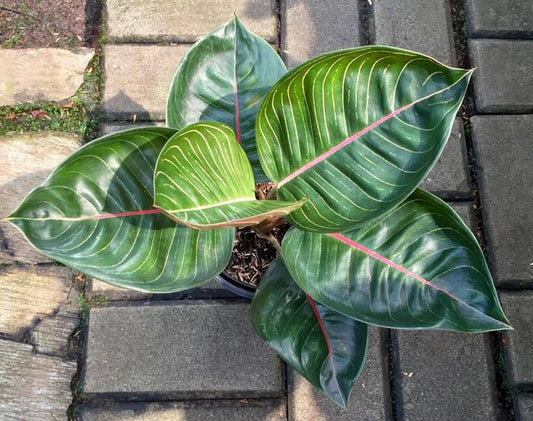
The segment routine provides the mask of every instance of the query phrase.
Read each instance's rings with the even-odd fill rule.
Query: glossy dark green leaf
[[[56,169],[44,183],[29,194],[7,220],[17,227],[38,250],[54,259],[82,272],[113,284],[149,292],[173,292],[195,287],[220,273],[229,261],[235,231],[231,228],[202,232],[179,225],[153,208],[153,172],[158,155],[166,142],[177,131],[165,128],[144,128],[126,131],[104,137],[86,145],[72,155]]]
[[[267,342],[292,367],[339,405],[345,407],[352,387],[361,369],[365,359],[367,338],[367,325],[330,309],[314,301],[298,287],[287,271],[282,260],[278,258],[272,262],[261,281],[252,301],[251,315],[254,328],[261,338]]]
[[[228,226],[250,226],[275,218],[281,218],[302,205],[303,201],[295,202],[285,202],[274,200],[256,200],[253,172],[245,153],[235,140],[235,135],[230,127],[220,123],[207,122],[193,124],[182,130],[171,138],[164,147],[156,164],[155,181],[155,205],[176,221],[198,229],[209,229]]]
[[[424,55],[391,47],[366,46],[359,48],[335,52],[313,59],[287,74],[272,89],[261,106],[256,125],[257,143],[261,164],[268,177],[277,183],[279,199],[289,201],[309,198],[302,208],[288,216],[290,222],[301,229],[320,232],[337,232],[362,225],[371,219],[385,214],[404,200],[424,178],[439,156],[448,138],[456,113],[460,106],[472,72],[447,67]]]
[[[257,182],[267,181],[259,164],[255,142],[255,122],[258,109],[266,93],[286,72],[286,68],[279,56],[269,44],[261,38],[247,30],[238,19],[234,18],[225,25],[217,29],[194,45],[184,58],[173,80],[167,103],[167,126],[181,129],[193,123],[201,121],[215,121],[227,124],[235,130],[238,140],[251,162]]]
[[[312,233],[293,228],[287,233],[282,245],[288,270],[301,288],[324,305],[367,323],[394,328],[430,328],[466,332],[479,332],[509,328],[498,300],[497,294],[483,254],[475,238],[457,214],[441,200],[423,190],[417,190],[403,203],[380,220],[348,232],[328,234]]]

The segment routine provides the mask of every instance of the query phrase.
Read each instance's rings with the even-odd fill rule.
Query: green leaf
[[[29,194],[20,205],[7,219],[20,230],[35,248],[54,259],[82,272],[113,284],[149,292],[174,292],[197,286],[220,273],[229,262],[234,235],[234,229],[225,229],[202,232],[178,225],[153,208],[153,172],[159,152],[176,130],[164,128],[144,128],[126,131],[101,138],[86,145],[72,155],[56,169],[44,183]]]
[[[282,246],[288,270],[301,288],[322,304],[366,323],[395,328],[430,328],[466,332],[479,332],[509,328],[498,299],[484,256],[473,235],[455,212],[441,200],[423,190],[417,190],[403,203],[379,221],[348,232],[327,234],[306,232],[293,228],[286,234]]]
[[[251,226],[272,218],[282,217],[301,206],[303,202],[285,202],[273,200],[256,200],[253,173],[245,153],[235,140],[235,135],[230,127],[220,123],[195,123],[182,130],[170,139],[162,151],[156,165],[155,180],[155,206],[161,209],[174,220],[197,229],[208,229],[227,226]]]
[[[352,387],[361,370],[366,355],[367,325],[354,320],[315,302],[298,287],[287,271],[282,260],[278,258],[272,262],[261,281],[252,301],[251,312],[252,323],[257,333],[292,367],[339,405],[345,407]]]
[[[260,105],[266,93],[286,72],[286,68],[279,56],[268,43],[245,28],[235,17],[225,25],[219,28],[195,44],[182,61],[173,80],[167,103],[167,126],[179,129],[200,121],[215,121],[225,123],[232,127],[237,134],[237,139],[247,154],[258,182],[263,182],[267,180],[259,164],[255,140],[255,120]]]
[[[261,107],[256,124],[257,144],[261,163],[268,177],[277,183],[279,200],[297,200],[307,197],[309,201],[287,219],[300,229],[321,232],[341,231],[360,225],[389,211],[403,201],[425,177],[439,156],[450,133],[454,118],[465,93],[471,72],[447,67],[426,56],[392,47],[367,46],[328,54],[310,61],[287,74],[270,91]]]

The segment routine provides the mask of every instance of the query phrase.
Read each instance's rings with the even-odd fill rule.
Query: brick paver
[[[453,126],[448,142],[443,151],[441,156],[422,184],[421,187],[431,192],[446,200],[465,199],[469,198],[470,192],[469,173],[466,146],[462,122],[460,119],[456,119]]]
[[[489,241],[489,250],[493,264],[493,273],[498,284],[515,283],[533,284],[533,244],[531,240],[533,233],[533,215],[530,208],[533,203],[533,173],[530,168],[530,160],[533,155],[533,143],[530,138],[533,131],[533,115],[509,115],[507,116],[476,116],[471,119],[473,140],[479,167],[480,194],[485,227]]]
[[[446,332],[422,331],[398,331],[396,334],[398,338],[399,370],[397,377],[401,407],[402,419],[415,421],[422,420],[442,421],[447,420],[474,420],[485,421],[498,419],[497,406],[493,389],[493,369],[486,339],[483,334],[469,335]]]
[[[476,108],[481,113],[515,113],[522,112],[529,113],[533,112],[533,41],[519,40],[501,40],[475,39],[470,41],[469,46],[471,65],[477,68],[473,78]]]
[[[217,27],[222,25],[236,15],[253,31],[266,38],[270,41],[275,41],[277,34],[277,25],[275,12],[276,6],[275,0],[205,0],[201,1],[189,0],[172,1],[164,0],[152,0],[148,2],[144,0],[107,0],[107,31],[109,38],[113,41],[166,41],[193,42],[211,32]]]
[[[517,397],[517,405],[516,405],[518,413],[519,419],[521,421],[533,421],[533,394],[522,394]]]
[[[275,353],[262,343],[252,330],[249,320],[249,305],[244,303],[234,303],[211,301],[176,301],[165,304],[140,305],[98,308],[91,310],[88,335],[87,358],[83,391],[86,395],[119,394],[130,393],[134,395],[171,398],[204,398],[237,397],[244,398],[281,396],[283,391],[281,364]]]
[[[282,18],[282,50],[287,66],[291,68],[315,56],[331,51],[346,48],[351,48],[359,46],[362,40],[359,18],[359,6],[356,2],[349,0],[337,0],[333,2],[326,2],[318,0],[287,0]]]
[[[187,403],[159,402],[147,404],[136,403],[124,404],[117,404],[107,408],[91,407],[82,407],[79,411],[79,421],[184,421],[188,420],[195,421],[211,420],[216,421],[283,421],[287,420],[286,414],[285,401],[242,401],[215,401],[208,403]]]
[[[306,421],[310,420],[317,421],[380,421],[390,419],[390,405],[387,386],[387,381],[384,377],[388,371],[383,354],[384,347],[379,329],[371,328],[369,332],[369,339],[366,362],[362,372],[353,387],[347,411],[343,410],[314,387],[295,371],[289,369],[289,420],[294,421]]]
[[[104,48],[104,70],[106,75],[102,105],[102,109],[111,119],[122,119],[131,121],[135,119],[142,120],[165,120],[165,114],[166,100],[175,71],[183,55],[189,50],[190,46],[132,45],[109,45]]]
[[[477,37],[527,37],[533,35],[533,3],[529,0],[466,0],[466,6],[468,13],[468,18],[470,34]]]
[[[509,372],[509,376],[512,382],[516,384],[528,384],[531,388],[533,385],[533,360],[531,351],[533,348],[533,327],[531,323],[533,319],[533,291],[515,291],[511,292],[506,292],[501,294],[502,305],[509,320],[515,331],[505,333],[506,341],[504,348],[506,352],[507,362],[510,368]]]
[[[375,43],[400,47],[427,54],[449,65],[455,63],[455,58],[449,0],[420,0],[382,1],[373,1],[373,16],[375,35]]]

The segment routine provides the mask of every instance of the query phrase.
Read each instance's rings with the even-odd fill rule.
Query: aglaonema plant
[[[174,78],[167,103],[167,128],[140,128],[112,134],[90,142],[67,159],[7,217],[39,251],[75,269],[112,284],[153,293],[174,292],[196,287],[220,274],[229,262],[236,227],[250,226],[273,243],[279,253],[262,278],[250,307],[254,329],[286,362],[339,405],[344,406],[365,359],[368,324],[401,329],[437,329],[461,332],[482,332],[508,328],[483,254],[470,230],[446,203],[417,187],[436,162],[446,142],[472,72],[448,67],[422,54],[385,46],[368,46],[329,53],[309,61],[287,73],[278,55],[266,42],[248,31],[236,18],[199,41],[184,58]],[[269,180],[275,185],[267,200],[255,200],[255,182]],[[292,225],[280,245],[269,231],[284,220]]]

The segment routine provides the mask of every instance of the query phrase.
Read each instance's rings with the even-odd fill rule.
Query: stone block
[[[530,209],[533,205],[533,174],[530,161],[533,154],[533,143],[530,136],[533,131],[533,115],[508,115],[506,116],[475,116],[471,119],[475,154],[478,160],[480,195],[485,229],[488,239],[488,250],[496,280],[500,286],[510,282],[526,285],[533,285],[533,216]]]
[[[274,41],[277,37],[276,4],[275,0],[205,0],[200,2],[192,0],[171,1],[163,0],[153,0],[149,2],[141,0],[107,0],[107,35],[111,41],[160,41],[193,42],[206,35],[236,16],[252,31],[270,41]]]
[[[293,421],[306,421],[310,420],[317,421],[379,421],[387,419],[390,411],[390,405],[385,385],[384,375],[388,371],[382,351],[384,348],[381,342],[379,329],[372,327],[369,331],[369,337],[367,357],[364,367],[352,390],[348,404],[348,409],[344,410],[324,395],[294,370],[289,370],[289,419]]]
[[[473,75],[473,79],[476,109],[481,113],[533,113],[533,40],[504,40],[474,39],[469,41],[469,49],[472,66],[477,68]]]
[[[435,331],[397,331],[399,365],[396,375],[396,382],[398,386],[400,419],[409,420],[474,420],[485,421],[498,419],[497,404],[495,394],[492,361],[486,337],[480,333],[470,335],[451,332]]]
[[[64,358],[75,357],[69,346],[69,339],[79,322],[77,303],[71,303],[70,305],[60,308],[56,314],[45,318],[30,332],[30,342],[38,353],[59,356]]]
[[[152,294],[120,287],[95,279],[90,279],[86,290],[86,294],[91,297],[102,296],[110,301],[135,300],[149,300],[190,299],[213,298],[230,298],[237,297],[214,279],[197,288],[187,290],[175,293],[161,294]]]
[[[518,421],[533,421],[533,394],[522,394],[517,396],[516,398],[518,413]]]
[[[0,332],[14,337],[18,337],[23,334],[25,330],[35,326],[39,321],[56,313],[59,308],[68,304],[75,303],[76,291],[72,289],[71,273],[69,269],[62,267],[41,266],[23,267],[12,265],[0,270],[0,284],[2,288],[2,310],[0,314]]]
[[[110,405],[103,408],[85,406],[79,409],[79,421],[153,421],[202,420],[227,421],[282,421],[286,420],[285,402],[277,400],[259,401],[218,401],[208,402],[155,402],[146,404],[140,403],[129,403]]]
[[[165,122],[140,122],[136,123],[130,122],[109,122],[107,123],[101,123],[99,126],[99,135],[103,136],[115,133],[126,130],[137,128],[155,126],[161,127],[165,126]]]
[[[0,218],[6,216],[16,208],[28,193],[44,181],[57,166],[79,147],[79,138],[73,134],[48,132],[36,132],[23,134],[4,135],[0,136],[0,155],[3,161],[0,177]],[[30,263],[46,263],[52,260],[38,252],[32,247],[19,231],[8,223],[2,222],[0,226],[0,263],[11,263],[15,262]]]
[[[470,35],[477,37],[528,37],[533,35],[533,2],[530,0],[466,0],[466,6]]]
[[[390,45],[415,51],[426,54],[448,65],[453,65],[456,60],[454,46],[449,0],[402,0],[401,2],[389,1],[373,1],[373,18],[376,44]]]
[[[0,339],[0,418],[18,420],[64,420],[68,418],[66,412],[72,400],[70,385],[71,381],[77,370],[77,363],[73,361],[63,361],[58,358],[34,354],[30,345]]]
[[[65,50],[56,48],[43,48],[37,49],[28,48],[24,49],[0,49],[0,106],[13,105],[37,101],[59,101],[73,96],[83,82],[83,74],[95,51],[88,48],[79,48],[74,51]]]
[[[451,202],[453,203],[448,203],[454,210],[463,220],[466,224],[469,229],[474,233],[476,228],[476,223],[473,208],[471,202]]]
[[[126,396],[130,399],[164,398],[168,399],[280,397],[283,393],[283,385],[280,360],[255,334],[249,321],[249,305],[241,302],[197,301],[170,301],[165,303],[93,308],[90,313],[87,352],[83,391],[86,396]]]
[[[507,362],[509,369],[509,377],[514,384],[533,384],[533,360],[532,356],[533,342],[533,327],[531,323],[533,319],[533,291],[514,291],[501,293],[501,299],[502,305],[511,325],[516,330],[505,332],[504,347]]]
[[[361,33],[362,31],[359,18],[359,6],[356,2],[349,0],[338,0],[334,2],[326,2],[318,0],[286,0],[285,9],[282,15],[282,50],[287,66],[291,68],[311,58],[330,51],[359,46],[362,40]]]
[[[165,120],[166,102],[173,77],[180,61],[190,47],[182,45],[176,46],[146,45],[106,45],[104,49],[104,61],[105,81],[102,106],[102,110],[112,119],[135,120]]]
[[[465,138],[461,119],[456,119],[453,126],[449,139],[439,159],[420,187],[426,189],[444,199],[448,200],[467,199],[470,195],[469,172]]]

